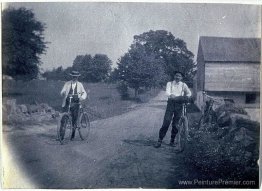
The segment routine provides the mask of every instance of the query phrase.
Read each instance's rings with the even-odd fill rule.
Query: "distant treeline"
[[[85,55],[77,55],[75,59],[72,66],[70,67],[65,68],[65,69],[61,66],[52,70],[44,72],[43,75],[47,80],[69,80],[70,78],[69,74],[72,70],[76,70],[80,72],[81,76],[79,78],[80,81],[87,82],[97,82],[108,81],[112,68],[111,67],[112,63],[110,59],[106,55],[100,54],[96,54],[93,58],[91,55],[87,54]]]
[[[174,71],[179,71],[185,73],[184,81],[192,88],[193,77],[196,70],[196,65],[193,60],[194,56],[192,52],[188,50],[185,42],[181,39],[177,38],[170,32],[163,30],[151,30],[138,35],[134,35],[134,39],[127,52],[118,59],[116,68],[112,71],[112,62],[106,54],[97,54],[92,57],[90,54],[81,55],[77,55],[71,66],[66,68],[60,67],[47,71],[42,74],[46,79],[59,80],[68,80],[69,74],[72,70],[78,70],[81,74],[80,80],[86,82],[98,82],[105,81],[118,83],[122,93],[128,88],[134,89],[136,96],[139,89],[149,89],[153,87],[164,86],[168,80],[172,79]],[[33,79],[38,77],[40,72],[40,55],[45,53],[47,49],[47,44],[53,42],[44,42],[44,36],[45,24],[36,20],[33,12],[24,8],[15,9],[13,8],[8,8],[3,10],[2,19],[2,26],[3,70],[3,74],[13,77],[15,79]]]

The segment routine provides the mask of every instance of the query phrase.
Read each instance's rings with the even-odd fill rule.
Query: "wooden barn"
[[[259,108],[260,98],[260,77],[261,41],[257,38],[236,38],[214,37],[207,37],[203,36],[199,38],[199,43],[197,59],[197,73],[194,80],[194,87],[195,95],[197,95],[196,104],[201,109],[204,102],[203,91],[207,93],[207,95],[233,100],[235,104],[247,108]]]

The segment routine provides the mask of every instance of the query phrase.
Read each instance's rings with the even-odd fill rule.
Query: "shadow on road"
[[[166,109],[166,105],[146,105],[149,107],[160,109],[165,110]]]
[[[123,140],[123,142],[137,146],[154,146],[155,142],[156,144],[155,140],[144,139],[142,140]]]
[[[57,135],[53,134],[38,134],[37,137],[39,138],[43,138],[45,143],[49,145],[61,145],[61,142],[60,144],[58,137],[57,139]]]
[[[200,111],[195,104],[191,104],[187,106],[187,113],[199,113]],[[168,104],[164,104],[160,103],[162,104],[148,104],[147,107],[150,107],[164,110],[166,109],[166,105]]]
[[[170,146],[168,143],[162,142],[162,146],[159,148],[155,148],[154,145],[156,144],[156,140],[147,139],[143,139],[127,140],[127,139],[122,141],[125,143],[130,144],[136,146],[146,146],[151,147],[155,149],[161,151],[159,152],[163,152],[164,150],[170,153],[174,153],[178,154],[183,152],[181,151],[179,151],[176,146],[174,147]]]

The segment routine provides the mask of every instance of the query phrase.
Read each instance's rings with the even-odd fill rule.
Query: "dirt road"
[[[177,153],[175,149],[165,144],[159,149],[154,148],[153,146],[158,136],[158,132],[162,122],[166,103],[163,91],[158,96],[146,104],[138,106],[132,111],[119,116],[92,122],[92,126],[90,138],[87,142],[80,141],[79,135],[73,142],[62,146],[56,139],[56,125],[49,125],[30,127],[22,127],[20,129],[4,131],[3,136],[4,140],[14,152],[12,158],[19,162],[19,165],[28,177],[21,177],[30,180],[35,184],[31,187],[44,188],[150,188],[179,188],[187,186],[179,185],[179,181],[188,180],[199,176],[193,173],[194,172],[185,165],[183,153]],[[170,131],[164,141],[169,143]]]

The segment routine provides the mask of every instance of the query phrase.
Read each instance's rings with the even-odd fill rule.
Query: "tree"
[[[70,67],[65,69],[65,71],[62,66],[57,67],[59,68],[54,68],[53,70],[44,72],[43,74],[43,78],[44,77],[49,80],[67,80],[68,78],[68,72],[69,74],[68,69],[69,71]]]
[[[147,53],[153,53],[156,55],[156,59],[160,59],[163,61],[165,72],[168,75],[172,77],[175,70],[182,71],[185,75],[185,81],[192,81],[195,69],[196,68],[193,59],[194,56],[192,52],[188,50],[185,42],[179,38],[175,38],[173,34],[164,30],[160,30],[154,31],[150,30],[149,32],[146,32],[140,35],[135,35],[133,43],[131,47],[142,46],[144,47]]]
[[[88,55],[80,55],[76,56],[75,60],[73,62],[73,67],[72,65],[73,70],[76,70],[80,72],[81,73],[80,80],[88,82],[90,82],[90,78],[91,74],[90,75],[90,70],[92,63],[92,56],[87,54]]]
[[[88,55],[78,55],[75,59],[73,63],[73,69],[80,71],[81,73],[80,79],[87,82],[99,82],[108,79],[109,75],[111,71],[111,67],[112,63],[110,59],[106,56],[108,55],[100,54],[96,54],[92,59],[92,56],[87,54]]]
[[[174,71],[180,71],[184,73],[186,82],[192,82],[193,72],[194,74],[195,65],[193,61],[193,53],[188,50],[184,41],[180,39],[176,38],[169,32],[163,30],[159,30],[155,31],[150,30],[149,32],[146,32],[140,35],[135,35],[134,40],[129,49],[127,53],[119,59],[118,68],[114,71],[111,79],[113,80],[116,78],[124,83],[120,83],[123,84],[135,90],[135,96],[137,96],[139,87],[150,87],[163,86],[167,81],[168,77],[173,77]]]
[[[44,38],[43,34],[45,27],[45,25],[39,21],[36,20],[33,12],[24,8],[15,9],[13,8],[6,8],[2,13],[2,46],[3,50],[2,54],[3,58],[3,73],[11,76],[15,78],[15,79],[22,76],[29,79],[36,78],[39,72],[40,58],[39,56],[44,53],[47,47]]]
[[[69,73],[73,70],[78,70],[81,74],[82,75],[78,78],[82,81],[89,82],[100,82],[105,80],[108,78],[111,71],[111,61],[106,55],[100,54],[96,54],[92,59],[92,56],[88,54],[84,55],[78,55],[73,62],[73,63],[72,67],[68,67],[64,70],[61,66],[50,71],[47,71],[42,75],[48,79],[57,80],[69,80],[70,78]]]
[[[151,52],[146,52],[146,50],[144,46],[139,44],[136,44],[136,46],[131,46],[131,49],[122,57],[118,63],[118,67],[114,73],[116,72],[118,75],[118,79],[122,81],[126,82],[127,86],[134,89],[135,91],[135,97],[137,97],[139,88],[143,87],[147,87],[151,88],[152,87],[159,86],[163,78],[167,77],[166,76],[164,72],[163,64],[161,59],[157,59],[155,54]]]
[[[93,58],[92,72],[93,78],[96,81],[103,81],[107,80],[112,69],[111,68],[112,63],[111,61],[106,55],[102,54],[96,54]]]

